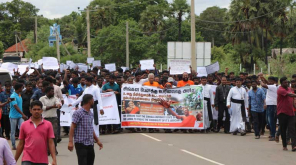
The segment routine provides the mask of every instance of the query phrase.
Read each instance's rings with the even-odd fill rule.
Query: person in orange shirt
[[[126,108],[126,111],[130,114],[139,114],[140,112],[139,107],[136,106],[133,101],[129,101],[128,105],[130,106]]]
[[[170,108],[170,104],[169,102],[164,100],[165,99],[158,99],[159,104],[163,105],[164,107],[168,109],[169,113],[176,117],[177,119],[181,119],[182,121],[181,125],[179,126],[186,127],[194,127],[195,125],[196,117],[192,115],[190,115],[188,108],[189,107],[183,107],[184,115],[185,116],[181,115],[183,116],[177,114]],[[199,114],[196,116],[200,118],[200,114]]]
[[[155,81],[154,80],[154,74],[152,73],[151,72],[148,76],[148,82],[146,82],[142,85],[145,86],[147,86],[160,87],[159,83]]]
[[[194,82],[190,80],[189,79],[188,73],[186,72],[184,72],[183,75],[182,80],[178,82],[177,87],[182,87],[190,85],[194,85]]]

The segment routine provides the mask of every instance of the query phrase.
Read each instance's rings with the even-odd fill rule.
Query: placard
[[[153,65],[154,65],[154,59],[150,59],[148,60],[140,60],[141,68],[141,70],[154,70],[155,69]]]
[[[43,65],[43,69],[48,70],[55,70],[59,69],[59,64],[57,59],[53,57],[43,57],[42,59]]]
[[[115,63],[110,63],[112,64],[105,64],[105,69],[109,70],[111,72],[116,71],[116,67]]]
[[[130,68],[126,67],[120,67],[123,69],[123,73],[124,72]]]
[[[197,77],[201,77],[209,75],[207,73],[206,67],[197,67]]]
[[[78,65],[78,71],[81,72],[83,71],[87,73],[88,67],[87,65]]]
[[[66,61],[66,65],[68,65],[68,67],[71,63],[75,63],[72,61]]]
[[[95,58],[90,57],[88,58],[87,59],[87,63],[89,64],[93,63],[94,59]]]
[[[94,61],[93,62],[93,67],[100,66],[101,66],[101,61],[100,60],[96,60]]]
[[[173,75],[183,74],[184,72],[191,73],[190,64],[191,66],[191,60],[181,59],[170,59],[169,62],[170,70],[170,74]]]
[[[216,72],[220,70],[219,62],[215,62],[217,63],[214,63],[210,65],[206,66],[207,74],[211,74]]]

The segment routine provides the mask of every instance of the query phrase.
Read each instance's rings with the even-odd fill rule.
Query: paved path
[[[244,137],[237,135],[237,136],[221,133],[211,133],[207,134],[197,133],[192,134],[174,133],[170,134],[160,133],[124,133],[113,135],[103,135],[100,138],[104,146],[103,150],[99,151],[99,147],[95,146],[96,157],[95,164],[114,165],[122,164],[135,165],[184,165],[198,165],[196,164],[205,165],[279,165],[296,164],[296,153],[289,151],[282,151],[281,143],[269,142],[267,136],[263,136],[258,140],[254,139],[254,134],[248,134]],[[68,138],[64,138],[58,145],[58,150],[59,154],[57,158],[59,165],[77,165],[77,160],[76,153],[67,151]],[[291,150],[290,145],[288,150]],[[18,164],[21,164],[19,160]]]

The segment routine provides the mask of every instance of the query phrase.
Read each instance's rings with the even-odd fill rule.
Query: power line
[[[273,13],[277,12],[286,8],[287,7],[283,8],[282,8],[278,10],[270,12],[260,16],[254,17],[249,19],[234,21],[223,21],[225,22],[214,21],[204,20],[196,18],[196,20],[200,21],[201,22],[211,23],[222,24],[227,24],[236,23],[249,21],[254,20],[259,18],[264,17],[272,13]]]
[[[214,31],[224,33],[237,34],[245,34],[253,32],[254,31],[243,32],[239,32],[225,31],[218,30],[209,28],[196,25],[196,27],[198,27],[203,28],[210,31]]]

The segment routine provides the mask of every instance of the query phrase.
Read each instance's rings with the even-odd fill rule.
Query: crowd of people
[[[56,155],[58,155],[57,145],[61,140],[62,129],[65,135],[69,135],[69,143],[68,148],[71,152],[75,146],[79,164],[94,164],[94,141],[102,148],[102,144],[98,138],[98,134],[115,134],[123,131],[120,124],[99,126],[98,113],[104,114],[100,93],[114,92],[118,103],[119,114],[121,114],[121,88],[123,84],[135,84],[165,89],[178,88],[193,85],[202,85],[204,100],[204,131],[189,129],[176,130],[164,129],[166,133],[182,131],[183,133],[208,132],[218,133],[222,128],[225,134],[230,134],[243,136],[254,131],[255,139],[259,139],[264,134],[266,129],[269,129],[269,141],[279,142],[279,135],[282,139],[283,150],[288,150],[286,146],[292,144],[292,151],[296,151],[296,134],[295,130],[296,124],[296,74],[290,79],[285,77],[279,78],[270,76],[266,79],[262,73],[251,75],[243,72],[236,76],[233,72],[229,72],[227,67],[224,72],[218,72],[201,77],[192,69],[190,74],[185,72],[180,75],[170,75],[170,70],[159,71],[154,65],[154,70],[141,71],[141,66],[124,71],[121,67],[112,73],[101,67],[94,67],[86,72],[78,72],[78,69],[68,69],[55,71],[51,70],[35,69],[34,73],[28,75],[29,68],[21,76],[16,69],[12,82],[8,81],[1,85],[0,102],[0,118],[1,122],[0,129],[0,151],[6,150],[7,152],[0,152],[0,164],[4,161],[8,164],[14,164],[23,152],[22,162],[24,165],[38,163],[48,164],[48,154],[54,159],[52,164],[56,164]],[[63,95],[77,95],[77,100],[68,106],[78,106],[81,102],[81,107],[73,114],[71,127],[60,127],[60,109],[64,102]],[[161,131],[150,127],[149,129],[129,128],[128,132],[140,132],[147,131],[151,133]],[[11,156],[10,148],[4,138],[11,141],[12,150],[16,150],[15,157]],[[210,87],[217,84],[215,91]],[[20,140],[16,147],[16,138]]]

